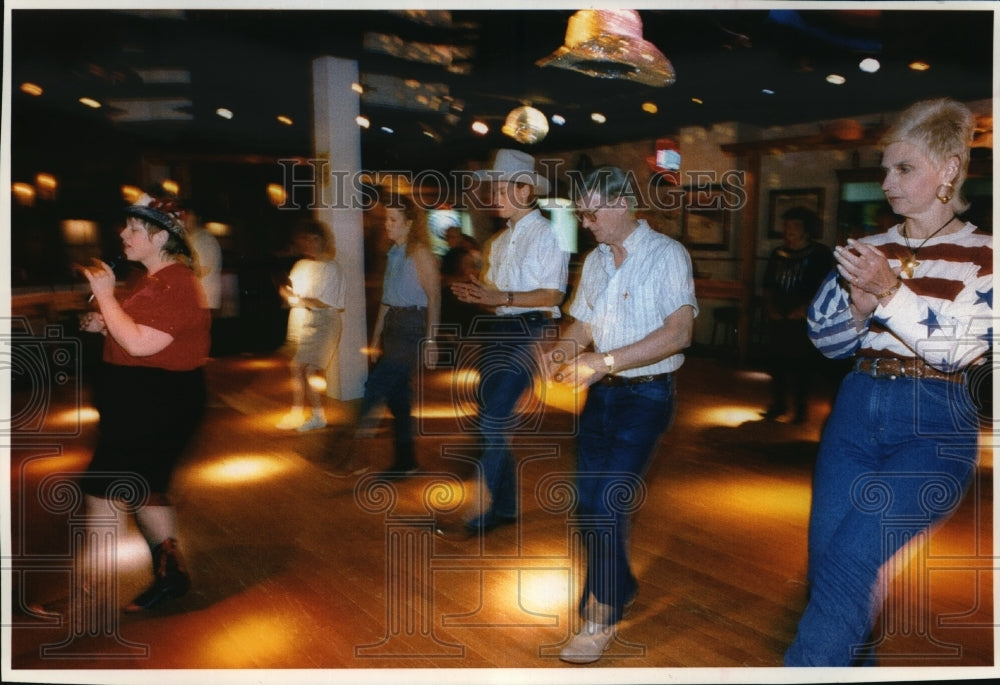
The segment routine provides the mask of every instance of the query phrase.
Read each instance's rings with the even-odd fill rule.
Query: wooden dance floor
[[[105,593],[81,594],[74,585],[72,560],[84,530],[74,476],[86,467],[95,440],[96,418],[83,382],[78,409],[70,382],[40,414],[41,428],[12,440],[10,473],[10,546],[4,565],[11,573],[9,662],[14,675],[75,670],[83,683],[92,669],[110,672],[152,669],[315,669],[316,681],[331,682],[327,669],[425,669],[413,676],[439,678],[431,669],[541,669],[522,678],[581,682],[609,669],[679,669],[674,678],[719,680],[723,674],[693,669],[779,668],[806,600],[806,543],[811,471],[831,392],[817,388],[807,424],[761,423],[758,412],[768,404],[768,376],[707,355],[690,357],[679,374],[678,413],[638,494],[630,549],[641,592],[603,660],[587,668],[562,663],[557,653],[578,627],[575,605],[581,560],[573,513],[574,407],[583,400],[562,389],[541,389],[524,401],[515,441],[523,520],[477,541],[448,540],[435,534],[435,518],[457,518],[478,506],[480,495],[474,486],[475,438],[469,433],[475,376],[459,368],[429,372],[421,385],[418,413],[420,475],[389,486],[370,477],[340,480],[325,471],[347,448],[344,433],[357,403],[327,402],[328,429],[307,433],[274,429],[292,396],[285,361],[275,355],[214,358],[209,367],[210,403],[202,434],[175,476],[172,494],[179,516],[180,544],[194,580],[190,594],[139,616],[115,612],[150,581],[149,554],[132,521],[108,565],[118,577]],[[947,667],[945,678],[994,665],[992,435],[985,435],[977,477],[956,515],[919,548],[892,583],[875,635],[880,667]],[[375,468],[387,466],[391,441],[387,419],[380,435],[369,441]],[[668,674],[642,670],[632,676],[643,682],[666,681]],[[148,397],[149,412],[171,398]],[[295,681],[306,682],[314,671],[299,671]],[[735,678],[754,681],[767,671]]]

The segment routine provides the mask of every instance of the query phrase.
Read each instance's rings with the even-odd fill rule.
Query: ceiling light
[[[25,93],[34,96],[38,96],[42,95],[43,91],[41,87],[36,84],[28,82],[21,83],[20,90]]]
[[[162,181],[160,185],[165,192],[175,195],[179,195],[179,184],[175,181],[169,179]]]
[[[691,100],[694,104],[702,105],[704,101],[700,98],[696,97],[692,97]]]
[[[541,111],[529,106],[523,106],[514,109],[509,113],[501,130],[506,135],[524,144],[534,144],[544,139],[549,130],[547,118]]]
[[[281,184],[271,183],[266,186],[265,191],[269,201],[274,207],[279,207],[285,203],[287,199],[287,194],[284,188]]]
[[[859,64],[859,69],[864,72],[869,73],[876,73],[880,68],[880,63],[877,59],[869,57],[862,60]]]
[[[606,116],[599,112],[595,112],[591,114],[591,120],[597,123],[602,124],[606,123]]]
[[[204,224],[205,229],[211,234],[217,237],[225,237],[230,235],[232,231],[230,225],[225,223],[209,221]]]
[[[926,71],[930,69],[930,65],[927,63],[919,60],[913,62],[908,65],[911,70],[918,71]]]
[[[761,92],[766,95],[774,95],[775,91],[771,89],[767,88],[763,88]]]
[[[846,82],[846,78],[841,75],[837,74],[829,74],[826,78],[826,82],[836,85],[841,85]]]
[[[123,185],[120,189],[123,199],[129,204],[135,204],[143,194],[143,191],[138,187],[130,185]]]
[[[355,118],[357,125],[367,130],[370,126],[370,120],[362,115],[360,115]]]
[[[484,135],[488,133],[489,129],[488,125],[481,121],[475,121],[471,127],[474,132],[480,135]]]
[[[11,191],[16,202],[21,205],[31,206],[34,202],[36,192],[34,187],[30,184],[22,182],[17,182],[12,184]]]
[[[654,114],[658,113],[658,107],[655,103],[649,102],[644,102],[641,107],[643,111],[650,114]]]
[[[234,115],[232,111],[226,108],[219,107],[215,112],[218,116],[225,119],[230,120],[232,119]]]
[[[100,108],[102,106],[100,102],[94,99],[87,97],[82,97],[78,99],[80,103],[88,107],[96,109]]]
[[[655,87],[669,86],[675,82],[676,74],[672,65],[655,45],[643,39],[641,18],[636,10],[579,10],[570,17],[565,35],[564,45],[550,55],[537,61],[537,67],[554,66],[580,72],[593,77],[631,80]]]
[[[393,134],[395,130],[387,126],[381,126],[381,131],[382,131],[388,134]]]
[[[293,125],[293,120],[289,117],[285,115],[278,115],[276,118],[278,122],[283,124],[289,126]]]
[[[564,125],[566,123],[566,119],[561,115],[557,114],[553,114],[550,119],[553,124],[560,126]]]
[[[364,90],[363,86],[361,84],[354,82],[356,83],[352,83],[351,87],[352,91],[359,94],[363,94]]]

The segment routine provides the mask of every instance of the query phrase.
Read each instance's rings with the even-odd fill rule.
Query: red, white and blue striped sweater
[[[932,367],[948,373],[960,371],[983,357],[992,341],[993,252],[991,235],[978,231],[974,225],[967,223],[958,232],[932,238],[920,247],[917,255],[918,263],[912,278],[904,278],[900,289],[886,306],[879,305],[862,330],[857,330],[849,306],[849,292],[839,284],[837,270],[830,271],[814,298],[808,312],[809,336],[824,356],[835,360],[852,356],[875,358],[881,357],[920,358]],[[911,252],[897,225],[882,234],[866,237],[862,241],[879,249],[896,269]],[[921,244],[911,240],[912,248]]]

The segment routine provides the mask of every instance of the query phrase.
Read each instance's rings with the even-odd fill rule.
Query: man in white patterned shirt
[[[516,522],[518,510],[516,473],[507,435],[520,422],[515,413],[518,400],[540,372],[535,347],[558,318],[567,287],[569,254],[563,250],[553,227],[537,208],[536,197],[548,193],[548,180],[536,171],[534,157],[521,151],[501,149],[497,153],[491,169],[480,173],[482,178],[493,183],[494,199],[499,217],[507,221],[507,227],[495,236],[487,248],[484,281],[473,278],[452,285],[452,291],[459,300],[492,309],[496,316],[477,320],[471,329],[481,344],[479,359],[478,421],[484,448],[480,459],[481,479],[490,497],[489,506],[475,518],[458,527],[441,527],[442,535],[461,538],[484,533],[498,526]]]
[[[641,502],[635,497],[644,490],[642,480],[661,437],[673,422],[675,389],[674,373],[684,362],[683,350],[690,344],[697,309],[690,256],[679,242],[653,231],[645,221],[636,217],[637,198],[624,171],[615,167],[601,167],[582,178],[576,200],[580,222],[591,231],[600,245],[586,257],[579,286],[569,311],[573,319],[549,359],[570,358],[576,349],[582,352],[551,371],[554,380],[590,388],[579,423],[577,481],[577,514],[586,548],[587,573],[579,606],[583,627],[561,653],[561,659],[574,663],[588,663],[599,660],[614,635],[615,627],[637,595],[638,584],[630,568],[628,553],[629,515]]]

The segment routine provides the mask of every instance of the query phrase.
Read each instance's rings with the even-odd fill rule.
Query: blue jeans
[[[865,645],[882,604],[878,571],[906,543],[955,511],[972,477],[977,451],[977,426],[971,404],[962,402],[966,388],[943,380],[873,378],[857,371],[846,376],[823,434],[815,470],[809,532],[809,599],[795,638],[784,659],[786,666],[844,666],[871,662],[873,645]]]
[[[360,413],[362,425],[372,424],[371,412],[384,401],[394,419],[393,423],[395,450],[392,470],[407,470],[415,466],[411,410],[412,404],[412,377],[419,362],[420,344],[426,333],[426,309],[412,308],[408,309],[390,308],[384,320],[382,339],[382,355],[375,364],[366,382]]]
[[[636,595],[638,584],[630,568],[628,549],[631,513],[641,505],[642,480],[662,435],[671,425],[675,411],[675,376],[669,375],[653,381],[629,386],[607,386],[599,383],[591,386],[581,417],[578,444],[578,496],[577,519],[586,549],[587,571],[580,603],[580,613],[584,618],[610,625],[620,621],[624,606]],[[587,613],[591,597],[601,606],[599,614]]]
[[[480,321],[478,328],[487,325],[490,336],[484,340],[479,353],[478,428],[483,447],[480,459],[481,478],[491,497],[490,507],[467,524],[471,527],[489,529],[499,521],[516,519],[518,510],[515,464],[510,448],[508,434],[517,427],[519,420],[514,411],[520,398],[540,373],[536,344],[543,336],[545,329],[551,325],[547,318],[530,314],[526,316],[506,316]]]

